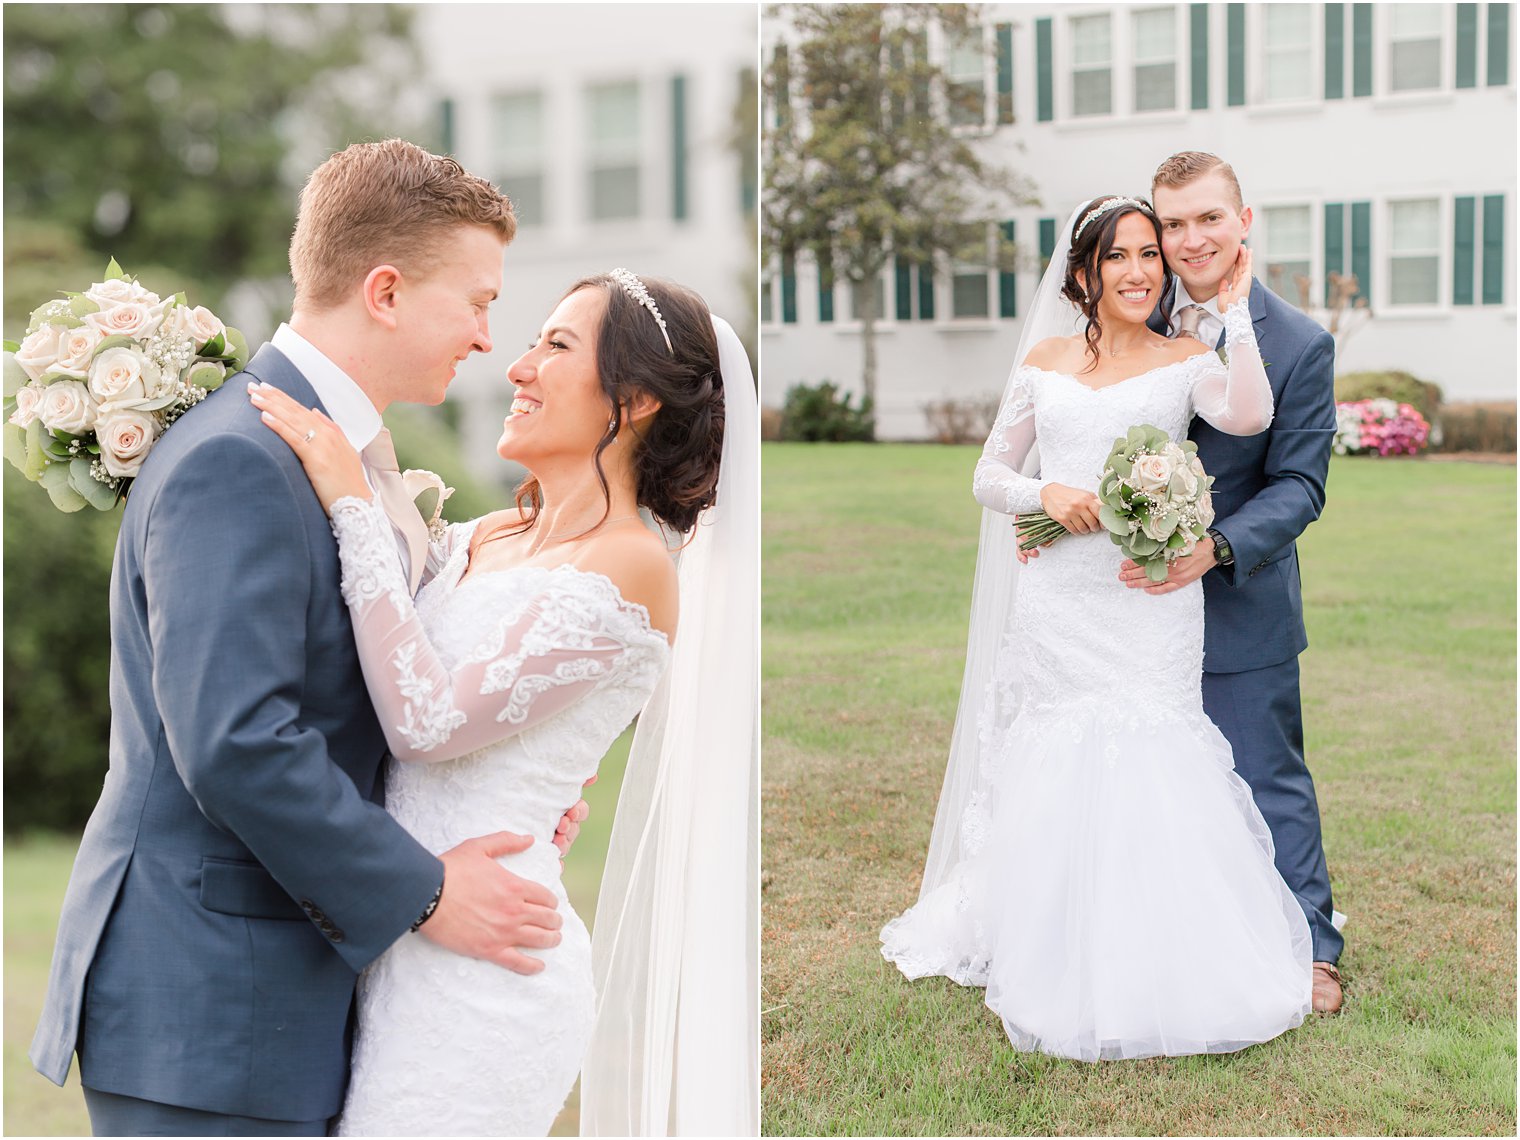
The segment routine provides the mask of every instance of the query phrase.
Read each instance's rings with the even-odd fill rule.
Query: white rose
[[[1173,463],[1164,455],[1141,455],[1134,461],[1132,477],[1140,490],[1148,492],[1160,491],[1167,487],[1173,471]]]
[[[1186,465],[1179,465],[1174,468],[1170,483],[1170,488],[1174,497],[1180,497],[1185,500],[1190,500],[1198,493],[1199,481],[1195,473]]]
[[[32,381],[37,381],[50,371],[57,358],[61,334],[65,331],[62,325],[47,324],[40,327],[23,340],[14,356],[17,363]]]
[[[155,294],[134,282],[118,279],[110,281],[92,284],[91,288],[85,292],[84,296],[97,303],[101,310],[115,307],[122,304],[133,303],[156,307],[161,299]]]
[[[1205,491],[1199,501],[1197,508],[1198,517],[1201,524],[1206,528],[1212,525],[1215,520],[1215,513],[1212,503],[1212,492]]]
[[[90,370],[89,387],[97,402],[118,404],[142,401],[148,397],[144,374],[148,362],[140,350],[124,346],[119,346],[105,350],[96,357]]]
[[[99,330],[102,336],[122,335],[135,339],[145,339],[154,332],[162,321],[164,313],[161,306],[129,300],[87,315],[83,318],[86,324]]]
[[[27,427],[37,416],[37,409],[46,391],[45,387],[32,384],[27,384],[16,391],[17,408],[8,422],[23,428]]]
[[[102,337],[99,330],[87,325],[64,330],[59,342],[58,358],[52,367],[54,372],[76,379],[84,379],[90,370],[92,356]]]
[[[116,477],[134,477],[159,433],[158,424],[152,415],[137,411],[117,411],[101,421],[97,429],[97,438],[101,448],[100,458],[107,472]]]
[[[1165,512],[1160,515],[1152,515],[1148,512],[1141,517],[1141,530],[1147,537],[1159,542],[1164,542],[1169,539],[1176,529],[1177,522],[1174,516],[1169,526],[1166,521],[1171,512]]]
[[[1172,462],[1176,466],[1182,466],[1186,464],[1187,460],[1186,454],[1180,445],[1174,442],[1169,442],[1164,448],[1162,454]]]
[[[224,334],[225,326],[211,311],[201,306],[193,308],[181,305],[174,308],[171,318],[170,331],[193,340],[197,351],[218,335]]]
[[[98,411],[96,403],[85,384],[75,380],[59,380],[46,388],[36,413],[47,429],[81,436],[94,427]]]

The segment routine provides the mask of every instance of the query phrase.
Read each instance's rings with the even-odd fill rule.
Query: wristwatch
[[[1207,535],[1212,539],[1214,546],[1214,553],[1217,565],[1224,566],[1233,565],[1234,561],[1233,553],[1228,541],[1217,529],[1211,527],[1206,530]]]
[[[440,883],[433,897],[419,917],[409,928],[409,932],[415,932],[433,916],[440,902],[444,884]]]

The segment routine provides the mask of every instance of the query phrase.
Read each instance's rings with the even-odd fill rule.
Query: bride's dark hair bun
[[[623,437],[634,450],[636,502],[667,527],[681,533],[691,530],[703,510],[714,502],[725,426],[724,394],[717,339],[708,307],[698,294],[674,282],[652,277],[640,278],[663,318],[670,341],[669,348],[654,315],[607,273],[579,279],[564,296],[586,288],[601,288],[609,300],[597,336],[597,371],[610,408],[610,423],[595,451],[595,466],[605,495],[610,494],[600,458],[621,432],[640,393],[659,401],[658,412],[631,425]],[[536,501],[536,481],[530,477],[519,489],[517,500],[526,509]]]

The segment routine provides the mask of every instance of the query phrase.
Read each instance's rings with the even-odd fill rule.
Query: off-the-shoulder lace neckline
[[[466,580],[465,572],[468,568],[468,550],[469,538],[480,519],[476,519],[460,525],[462,546],[456,548],[456,552],[462,553],[459,573],[453,576],[452,587],[456,590],[474,582],[497,575],[507,575],[525,571],[537,571],[550,575],[563,572],[601,582],[612,595],[619,607],[639,619],[645,631],[661,638],[668,648],[670,640],[665,632],[654,627],[647,607],[624,596],[615,582],[604,573],[585,569],[568,562],[549,566],[537,564],[520,564],[499,569],[478,571]]]
[[[1099,393],[1122,387],[1161,372],[1186,366],[1196,361],[1212,358],[1218,360],[1217,352],[1204,351],[1187,356],[1181,360],[1164,363],[1113,383],[1096,387],[1083,383],[1073,375],[1057,370],[1044,368],[1027,363],[1020,366],[1020,371],[1030,371],[1063,378],[1088,392]]]

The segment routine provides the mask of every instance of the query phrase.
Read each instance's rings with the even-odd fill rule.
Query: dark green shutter
[[[1358,281],[1360,295],[1371,305],[1371,202],[1358,202],[1351,204],[1351,246],[1350,266]]]
[[[819,261],[819,323],[828,323],[834,321],[834,293],[835,275],[831,261],[825,259]]]
[[[787,44],[778,44],[774,52],[772,73],[774,81],[775,125],[778,129],[787,129],[791,124],[789,51]]]
[[[1240,3],[1227,4],[1226,15],[1227,50],[1226,63],[1227,91],[1227,106],[1241,106],[1245,104],[1245,5]]]
[[[1509,82],[1509,15],[1510,5],[1506,3],[1489,3],[1488,8],[1488,28],[1487,83],[1491,86],[1502,86]]]
[[[1013,86],[1012,27],[1011,23],[1001,23],[996,25],[997,81],[997,123],[1002,124],[1014,123]]]
[[[1208,17],[1209,5],[1205,3],[1190,4],[1190,62],[1191,108],[1195,110],[1206,109],[1208,105]]]
[[[932,262],[926,260],[918,263],[918,285],[919,319],[924,320],[933,320],[935,315],[934,292],[934,275]]]
[[[671,207],[673,220],[684,221],[688,215],[687,184],[686,76],[676,75],[671,79],[672,191]]]
[[[1005,318],[1016,318],[1016,273],[1011,269],[999,271],[999,316]],[[1010,220],[1002,223],[1000,227],[1002,240],[1011,245],[1015,240],[1015,222]]]
[[[455,144],[455,105],[453,99],[445,98],[440,101],[439,108],[440,152],[445,155],[452,155]]]
[[[1457,88],[1472,88],[1477,86],[1477,61],[1478,5],[1474,3],[1456,4],[1456,55],[1455,84]]]
[[[1056,244],[1056,220],[1052,218],[1042,218],[1039,222],[1039,243],[1042,274],[1047,267]]]
[[[898,254],[894,260],[895,309],[897,321],[910,321],[912,317],[912,284],[911,263],[904,257]]]
[[[1052,19],[1047,17],[1035,20],[1036,40],[1037,117],[1040,122],[1053,121],[1053,86]]]
[[[1499,304],[1503,303],[1504,265],[1504,198],[1502,194],[1485,196],[1483,200],[1482,267],[1482,304]]]
[[[1474,301],[1475,237],[1476,199],[1471,196],[1455,198],[1454,206],[1453,305],[1472,305]]]
[[[795,254],[785,253],[782,256],[782,277],[781,282],[782,304],[782,323],[793,324],[797,322],[796,285],[796,273]]]
[[[1330,300],[1330,277],[1331,273],[1344,274],[1346,269],[1345,232],[1345,205],[1341,203],[1327,203],[1324,208],[1325,295],[1327,306]]]
[[[1357,3],[1352,5],[1352,77],[1352,93],[1354,97],[1371,96],[1373,88],[1373,5],[1369,3]]]
[[[1325,65],[1324,99],[1340,99],[1344,97],[1345,35],[1345,5],[1341,3],[1327,3],[1324,8]]]
[[[756,146],[740,147],[739,193],[741,210],[744,214],[752,217],[757,205],[758,181],[758,155]],[[747,67],[740,70],[736,106],[754,98],[756,93],[757,74],[755,68]]]

